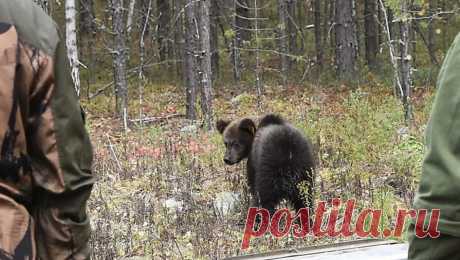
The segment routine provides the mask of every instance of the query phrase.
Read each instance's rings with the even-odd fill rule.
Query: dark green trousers
[[[437,238],[432,238],[428,237],[424,238],[419,238],[415,236],[415,231],[414,229],[415,225],[411,224],[408,230],[408,237],[409,245],[408,260],[438,260],[442,259],[453,260],[460,259],[460,237],[456,237],[444,234]]]

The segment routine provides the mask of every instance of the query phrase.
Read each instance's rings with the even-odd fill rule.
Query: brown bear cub
[[[268,114],[262,118],[257,128],[254,122],[248,118],[232,121],[218,120],[217,125],[218,131],[222,134],[226,148],[224,162],[229,165],[237,164],[247,157],[247,181],[253,200],[252,206],[257,206],[269,210],[271,216],[274,212],[275,207],[283,199],[289,200],[297,211],[301,208],[312,206],[312,197],[313,177],[314,159],[310,142],[302,133],[278,115]]]

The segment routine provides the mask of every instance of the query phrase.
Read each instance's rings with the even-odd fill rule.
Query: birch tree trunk
[[[147,40],[149,39],[150,28],[150,24],[149,20],[152,14],[153,10],[152,11],[154,3],[153,4],[152,0],[140,0],[140,10],[141,14],[140,23],[142,24],[144,33],[144,39]]]
[[[210,0],[200,0],[200,10],[199,8],[200,26],[199,30],[200,32],[200,36],[202,53],[201,64],[201,79],[202,83],[201,90],[201,108],[204,118],[206,127],[209,131],[213,128],[212,93],[212,70],[211,59],[210,32]]]
[[[114,78],[116,98],[116,110],[119,115],[122,119],[125,130],[127,130],[127,102],[128,94],[126,72],[126,43],[124,17],[124,9],[123,0],[111,0],[112,8],[112,17],[113,41],[113,62]]]
[[[197,43],[198,37],[197,33],[198,29],[195,17],[196,17],[197,5],[195,0],[185,0],[184,21],[185,25],[184,42],[184,68],[184,81],[186,92],[186,115],[187,119],[196,120],[196,111],[195,107],[197,91],[197,75],[196,71],[198,63],[196,58],[197,56]]]
[[[259,34],[259,8],[258,1],[254,0],[254,24],[256,47],[255,56],[256,54],[256,65],[255,70],[256,82],[257,104],[258,109],[260,110],[261,108],[263,89],[261,77],[260,50],[259,52],[260,47]]]
[[[412,87],[412,58],[410,55],[410,35],[409,33],[411,28],[410,23],[411,23],[409,10],[407,0],[401,0],[400,5],[401,10],[400,24],[399,55],[397,54],[391,31],[389,9],[387,9],[383,1],[384,0],[379,0],[379,4],[381,8],[384,20],[384,27],[388,45],[391,63],[393,67],[395,96],[399,97],[403,105],[406,124],[410,123],[412,119],[411,89]]]
[[[380,5],[384,21],[384,25],[383,27],[385,32],[384,34],[386,35],[387,43],[389,51],[390,59],[393,68],[394,82],[394,87],[396,91],[396,93],[400,93],[401,86],[401,82],[399,73],[398,62],[397,60],[395,47],[393,43],[394,41],[392,31],[391,22],[392,16],[390,16],[390,11],[385,5],[383,1],[384,0],[379,0],[379,5]]]
[[[143,52],[144,57],[148,57],[149,56],[153,53],[155,52],[153,47],[152,46],[152,42],[154,41],[152,35],[151,36],[153,26],[152,26],[150,21],[152,17],[154,14],[154,10],[155,0],[139,0],[140,17],[137,19],[141,20],[138,22],[142,25],[143,43]]]
[[[65,3],[66,32],[66,39],[67,53],[70,64],[71,70],[71,75],[73,80],[74,86],[78,96],[80,95],[80,84],[79,69],[78,48],[77,43],[76,20],[76,13],[75,0],[66,0]]]
[[[142,8],[147,7],[146,13],[143,14],[141,21],[142,21],[141,26],[141,33],[139,43],[139,67],[138,78],[139,112],[139,119],[142,128],[143,126],[143,118],[144,114],[143,109],[143,98],[145,79],[144,73],[145,59],[145,38],[148,26],[149,20],[144,18],[150,16],[152,4],[152,0],[147,0],[147,3],[142,3]],[[146,6],[143,5],[146,4]]]
[[[410,54],[411,38],[411,22],[409,10],[409,5],[408,0],[401,0],[401,8],[402,18],[400,24],[400,33],[401,37],[400,42],[400,60],[401,64],[400,68],[401,82],[401,98],[404,108],[404,112],[406,124],[412,120],[412,107],[410,97],[411,97],[412,81],[412,64],[413,58]]]
[[[130,34],[133,26],[133,20],[134,12],[136,1],[137,0],[131,0],[129,4],[127,19],[127,23],[126,28],[128,38]]]
[[[288,41],[289,41],[288,36],[287,30],[288,24],[288,14],[289,16],[288,9],[287,0],[278,0],[278,16],[279,20],[278,33],[279,51],[280,55],[280,68],[283,86],[287,86],[287,81],[289,68],[289,64],[288,47],[289,46]]]

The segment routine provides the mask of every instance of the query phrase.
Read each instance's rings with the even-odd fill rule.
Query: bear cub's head
[[[226,148],[226,150],[224,158],[224,162],[229,165],[235,164],[248,157],[251,150],[256,130],[255,124],[252,120],[248,118],[232,121],[222,120],[218,120],[216,124],[217,130],[222,134]]]

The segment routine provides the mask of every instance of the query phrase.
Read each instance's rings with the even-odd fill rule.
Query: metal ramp
[[[359,240],[327,245],[315,246],[299,249],[289,249],[270,252],[265,253],[227,258],[229,260],[260,260],[264,259],[303,260],[345,260],[349,259],[354,260],[407,260],[408,244],[406,243],[401,243],[391,240],[383,240],[367,239],[365,240]]]

